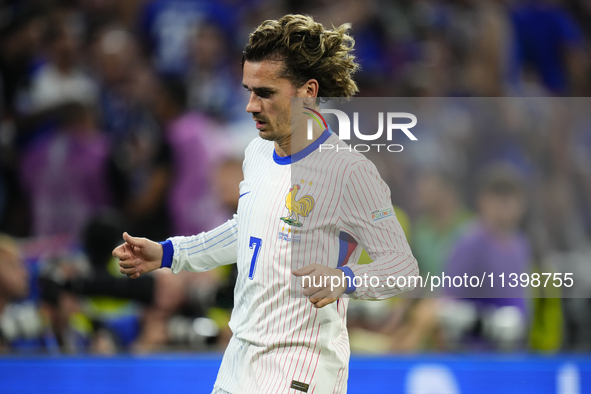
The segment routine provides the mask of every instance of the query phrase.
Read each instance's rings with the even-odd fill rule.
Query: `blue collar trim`
[[[324,130],[320,137],[318,138],[305,148],[301,151],[289,156],[282,157],[277,154],[275,150],[273,150],[273,159],[277,164],[282,165],[286,165],[294,163],[304,158],[314,151],[330,137],[332,132],[329,128]]]

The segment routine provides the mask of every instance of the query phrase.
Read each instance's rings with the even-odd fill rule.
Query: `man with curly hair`
[[[386,286],[386,278],[418,275],[417,264],[392,209],[389,189],[379,175],[375,166],[362,155],[347,150],[348,146],[326,127],[314,125],[310,139],[304,118],[292,113],[292,98],[297,98],[310,110],[318,111],[317,103],[321,97],[351,97],[358,89],[351,76],[359,67],[351,53],[354,41],[347,33],[349,24],[327,30],[308,16],[288,15],[280,19],[265,21],[251,34],[243,56],[243,86],[251,93],[246,109],[252,115],[260,135],[246,148],[238,211],[232,220],[211,231],[188,237],[174,237],[160,243],[124,234],[125,243],[113,251],[120,260],[121,272],[133,278],[157,268],[168,267],[175,273],[183,269],[198,272],[237,262],[238,268],[234,307],[230,324],[233,336],[226,350],[213,393],[345,393],[347,388],[349,348],[346,320],[347,297],[366,299],[388,298],[414,286]],[[358,243],[362,244],[374,261],[365,265],[355,264],[361,252]],[[341,149],[321,152],[319,148],[325,142]],[[367,281],[369,275],[378,281]]]

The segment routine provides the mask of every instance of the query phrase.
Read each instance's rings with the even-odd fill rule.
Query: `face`
[[[418,178],[417,183],[417,203],[418,207],[422,210],[429,211],[433,209],[439,201],[440,194],[442,190],[442,185],[440,180],[437,176],[430,174],[423,174]]]
[[[253,62],[245,61],[243,69],[243,86],[249,91],[250,96],[246,111],[252,114],[261,138],[279,143],[289,140],[291,131],[291,97],[305,97],[309,94],[307,83],[297,90],[288,79],[280,76],[283,70],[283,61],[264,60],[260,62]]]
[[[219,63],[219,60],[224,58],[224,52],[228,45],[225,43],[223,35],[219,28],[213,25],[205,25],[200,27],[192,44],[192,54],[194,58],[194,62],[201,67],[212,67]]]
[[[65,66],[69,66],[73,65],[76,61],[78,50],[78,43],[75,37],[68,29],[64,29],[59,38],[54,42],[53,47],[54,56],[57,63]]]
[[[518,227],[525,210],[525,201],[521,195],[497,195],[489,193],[482,193],[479,199],[479,210],[483,220],[491,226],[499,230],[506,231],[513,231]]]
[[[26,297],[29,291],[29,277],[28,272],[17,252],[10,250],[0,249],[0,296],[4,296],[8,299],[20,299]]]
[[[135,72],[134,62],[136,53],[133,41],[124,32],[116,30],[110,30],[103,35],[99,42],[96,50],[97,64],[103,80],[108,84],[122,84],[128,81],[132,73]]]

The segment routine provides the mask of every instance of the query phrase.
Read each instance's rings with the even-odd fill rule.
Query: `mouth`
[[[261,130],[265,127],[267,123],[262,121],[256,120],[256,128],[260,130]]]

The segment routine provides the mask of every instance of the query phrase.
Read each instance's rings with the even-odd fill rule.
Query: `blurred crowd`
[[[591,91],[591,3],[587,0],[319,0],[315,1],[225,0],[9,0],[0,2],[0,231],[0,277],[0,351],[91,352],[110,354],[123,351],[204,350],[223,348],[229,337],[228,324],[236,268],[227,267],[203,274],[157,272],[132,282],[120,274],[111,254],[123,231],[161,241],[172,235],[191,235],[221,224],[236,211],[243,149],[257,135],[246,109],[247,93],[241,85],[241,51],[250,32],[265,19],[276,19],[287,13],[307,13],[326,25],[351,22],[361,69],[356,77],[362,97],[587,97]],[[385,164],[393,202],[423,273],[460,270],[475,261],[525,272],[547,270],[567,260],[578,267],[591,260],[589,244],[591,233],[591,134],[554,123],[538,134],[535,127],[492,117],[485,128],[477,128],[458,115],[453,126],[422,139],[423,155]],[[353,350],[394,352],[478,350],[591,351],[591,303],[587,297],[559,300],[560,294],[524,301],[517,292],[513,301],[480,304],[416,298],[380,303],[351,304],[351,338]]]

